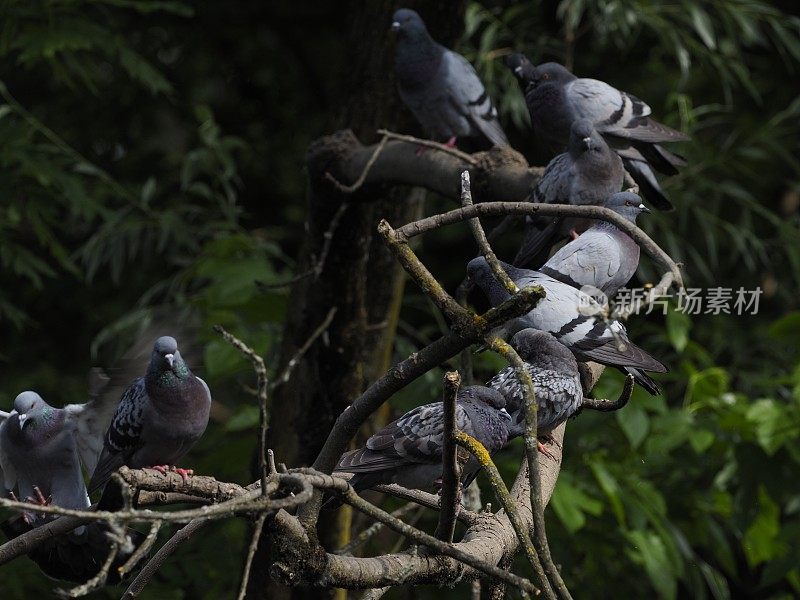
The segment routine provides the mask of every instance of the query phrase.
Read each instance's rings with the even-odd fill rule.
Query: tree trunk
[[[327,150],[312,143],[307,155],[309,178],[308,211],[308,238],[297,265],[299,274],[314,267],[322,252],[325,233],[342,202],[350,202],[333,234],[322,274],[302,279],[293,286],[280,360],[285,365],[323,320],[333,306],[338,310],[326,336],[316,342],[297,365],[290,383],[278,389],[273,399],[268,446],[274,449],[277,460],[291,466],[311,465],[336,418],[390,359],[402,291],[403,273],[377,235],[376,227],[380,217],[398,225],[409,221],[418,209],[420,194],[413,194],[415,201],[409,200],[409,189],[362,189],[351,197],[338,192],[325,178]],[[351,128],[361,140],[368,140],[378,128],[396,129],[410,124],[408,111],[401,106],[394,81],[392,44],[389,28],[395,4],[387,1],[351,2],[348,11],[352,25],[344,40],[345,64],[350,66],[341,93],[342,117],[338,125]],[[286,589],[269,580],[269,547],[263,542],[255,558],[248,593],[249,598],[332,598],[333,591]],[[451,47],[462,30],[466,1],[420,4],[420,12],[434,38]],[[330,548],[338,545],[350,529],[346,511],[321,516],[318,532],[323,545]],[[358,203],[358,194],[381,194],[386,198],[376,202]]]

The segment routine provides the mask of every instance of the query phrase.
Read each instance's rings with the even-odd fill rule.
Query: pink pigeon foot
[[[193,475],[193,469],[187,469],[175,467],[171,467],[173,471],[181,476],[185,485],[187,482],[189,477]]]
[[[166,476],[167,472],[171,469],[170,465],[153,465],[147,468],[154,470],[161,474],[162,475]]]
[[[446,147],[451,148],[455,148],[457,139],[455,136],[451,136],[445,144]]]
[[[572,241],[578,239],[579,235],[574,228],[569,231],[569,234]]]

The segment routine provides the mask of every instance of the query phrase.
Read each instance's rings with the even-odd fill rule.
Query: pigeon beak
[[[23,429],[28,416],[26,416],[28,415],[23,413],[18,416],[19,424],[20,429]]]
[[[396,33],[400,31],[401,27],[400,23],[396,21],[391,24],[390,29],[391,32]]]
[[[523,72],[523,69],[521,65],[514,68],[513,72],[519,77],[521,77]]]
[[[643,204],[640,204],[638,208],[644,212],[649,213],[653,212],[650,209]]]
[[[511,416],[505,408],[501,408],[500,411],[503,416],[509,420],[511,420]]]
[[[172,354],[165,354],[164,357],[168,364],[171,370],[174,364],[174,355]]]
[[[588,149],[591,147],[591,143],[592,141],[591,137],[587,137],[582,139],[582,142],[585,148]]]

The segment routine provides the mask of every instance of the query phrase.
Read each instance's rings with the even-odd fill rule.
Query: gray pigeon
[[[503,146],[508,145],[508,140],[499,122],[496,108],[471,64],[461,55],[444,47],[432,39],[418,13],[409,9],[400,9],[394,13],[391,30],[397,34],[395,66],[400,96],[428,134],[437,140],[453,145],[457,138],[484,138],[494,145]]]
[[[17,395],[13,412],[0,415],[0,473],[7,493],[36,504],[52,504],[63,508],[86,509],[90,505],[81,469],[81,463],[89,470],[93,469],[102,448],[102,434],[110,421],[116,404],[103,396],[84,404],[67,405],[62,409],[51,407],[35,392],[27,391]],[[90,523],[71,532],[50,538],[29,553],[29,557],[50,577],[82,583],[97,574],[105,561],[110,548],[106,524]],[[0,530],[12,539],[55,518],[26,511],[22,516],[17,515],[0,523]],[[127,533],[132,543],[128,549],[120,553],[114,566],[121,566],[132,551],[144,540],[144,534],[129,529]],[[111,569],[108,583],[120,581],[116,569]]]
[[[410,489],[434,490],[440,484],[442,475],[442,449],[444,430],[443,402],[436,402],[415,408],[371,436],[366,443],[366,447],[345,453],[340,460],[335,471],[355,474],[349,482],[357,492],[381,484],[395,483]],[[512,419],[505,409],[506,400],[498,391],[480,386],[470,386],[460,390],[457,397],[456,414],[456,426],[482,443],[491,454],[502,448],[514,433],[509,431]],[[470,482],[481,468],[475,457],[470,457],[462,471],[462,481]]]
[[[89,504],[81,469],[81,462],[89,472],[94,469],[102,447],[102,436],[111,419],[115,407],[113,403],[97,401],[68,405],[61,409],[50,406],[35,391],[24,391],[14,401],[14,409],[0,425],[0,462],[5,490],[14,492],[21,499],[29,499],[41,502],[49,499],[53,504],[66,508],[87,508]],[[27,516],[32,522],[37,517],[32,514]]]
[[[608,146],[601,135],[596,131],[589,119],[578,119],[571,124],[567,151],[551,160],[528,200],[536,203],[551,204],[565,204],[582,206],[603,204],[608,197],[621,189],[624,181],[624,172],[621,159]],[[526,220],[525,235],[522,245],[513,262],[517,266],[540,266],[543,260],[537,260],[541,253],[548,252],[550,247],[573,232],[580,233],[592,224],[593,220],[576,218],[556,219],[528,216]]]
[[[667,372],[665,366],[629,340],[624,326],[618,321],[605,321],[602,316],[603,307],[587,294],[576,288],[542,273],[501,263],[502,267],[519,288],[531,285],[538,285],[544,288],[546,295],[533,310],[521,317],[513,319],[498,329],[498,334],[506,340],[522,329],[531,328],[549,332],[572,352],[579,361],[592,361],[609,366],[613,366],[633,375],[636,382],[653,394],[658,393],[658,386],[642,371]],[[504,287],[497,283],[485,258],[479,256],[468,263],[469,276],[484,292],[494,307],[511,297]]]
[[[533,381],[538,410],[537,417],[537,436],[546,438],[552,430],[577,412],[583,401],[583,394],[577,362],[572,353],[549,333],[529,328],[517,332],[512,338],[510,342],[525,363],[526,369]],[[506,407],[513,420],[512,430],[515,434],[524,432],[525,418],[523,391],[514,367],[510,366],[502,370],[489,381],[485,385],[498,391],[506,398]],[[544,454],[549,454],[540,444],[539,448]]]
[[[114,472],[124,464],[132,468],[153,467],[163,471],[176,463],[203,434],[208,423],[211,401],[210,390],[203,380],[193,375],[181,356],[175,339],[167,335],[156,340],[146,375],[135,380],[123,394],[116,412],[105,436],[104,447],[89,485],[90,493],[102,488]],[[184,477],[192,472],[184,469],[174,469]]]
[[[588,118],[622,159],[625,167],[639,186],[644,196],[660,210],[671,210],[672,205],[656,179],[653,168],[666,175],[678,174],[677,167],[686,165],[683,158],[668,151],[659,144],[666,142],[688,141],[690,137],[650,118],[651,109],[646,103],[599,80],[577,77],[559,63],[545,63],[534,67],[523,54],[513,54],[507,60],[507,64],[512,70],[520,83],[532,121],[535,135],[560,148],[568,142],[571,123],[580,118]]]
[[[562,247],[540,268],[539,272],[577,288],[588,286],[598,289],[608,298],[613,297],[619,288],[626,285],[638,267],[640,252],[638,244],[627,234],[611,223],[603,221],[599,221],[573,241]],[[609,197],[603,205],[635,224],[637,216],[642,212],[649,212],[638,195],[628,192],[619,192]]]

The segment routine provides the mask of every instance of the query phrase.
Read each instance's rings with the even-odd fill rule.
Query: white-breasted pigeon
[[[598,289],[608,298],[614,297],[618,289],[628,284],[638,267],[640,252],[639,245],[627,234],[610,222],[598,221],[577,238],[560,249],[540,268],[539,272],[577,288],[588,286]],[[641,201],[639,196],[630,192],[619,192],[609,197],[603,205],[635,224],[637,216],[643,212],[650,212]]]
[[[643,371],[666,372],[665,366],[629,340],[624,326],[618,321],[605,321],[602,317],[603,307],[589,295],[576,288],[537,271],[517,268],[502,262],[502,267],[519,288],[531,285],[538,285],[544,288],[546,296],[539,301],[535,308],[525,315],[509,321],[498,329],[497,334],[508,340],[517,332],[528,327],[549,332],[572,352],[579,361],[594,361],[604,365],[616,367],[634,376],[636,382],[653,394],[659,393],[657,385]],[[480,256],[469,262],[468,267],[469,278],[480,287],[494,307],[510,297],[508,291],[496,281],[485,258]]]
[[[595,79],[577,77],[560,64],[551,62],[535,66],[522,54],[513,54],[505,61],[518,80],[524,94],[536,136],[560,148],[567,143],[571,124],[578,118],[588,118],[622,159],[625,167],[639,186],[641,192],[658,210],[670,210],[673,206],[653,174],[653,169],[667,175],[677,174],[677,168],[686,164],[683,158],[665,149],[661,143],[690,140],[689,136],[651,119],[651,107],[638,98]]]
[[[344,454],[336,467],[335,472],[353,473],[350,483],[357,492],[381,484],[395,483],[410,489],[434,490],[441,483],[444,424],[443,402],[436,402],[414,408],[370,437],[364,447]],[[456,409],[456,427],[480,441],[491,454],[501,449],[513,434],[510,430],[511,418],[505,408],[506,399],[498,391],[480,386],[469,386],[458,391]],[[462,481],[468,484],[481,468],[475,457],[470,457],[462,471]]]
[[[565,204],[581,206],[603,204],[609,196],[620,191],[624,181],[624,173],[622,161],[594,128],[590,119],[578,119],[573,122],[570,129],[567,151],[552,159],[527,200],[537,203],[548,204]],[[595,222],[591,219],[571,218],[554,218],[527,216],[525,222],[525,235],[520,248],[513,262],[515,266],[539,268],[553,244],[573,233],[579,234]]]
[[[471,64],[461,55],[446,48],[432,39],[418,13],[409,9],[400,9],[393,14],[391,29],[396,35],[395,68],[400,96],[422,126],[426,133],[439,141],[446,141],[452,146],[458,138],[486,139],[493,145],[508,146],[508,141],[499,121],[497,111],[483,84]]]
[[[211,403],[210,390],[204,381],[193,374],[181,356],[175,339],[167,335],[156,340],[146,374],[133,382],[124,393],[105,436],[103,450],[89,485],[90,493],[102,488],[114,472],[124,464],[132,468],[151,467],[163,471],[174,466],[203,434],[208,423]],[[184,477],[192,473],[188,470],[174,468]]]

